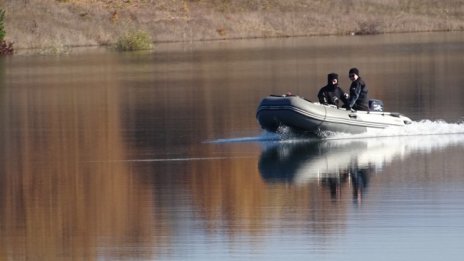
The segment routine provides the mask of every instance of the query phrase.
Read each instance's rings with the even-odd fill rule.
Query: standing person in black
[[[359,75],[359,70],[356,68],[351,68],[349,71],[349,77],[352,82],[350,88],[350,95],[348,100],[347,109],[350,109],[367,111],[369,110],[368,103],[369,100],[368,95],[368,89],[365,83]]]
[[[347,100],[345,99],[349,96],[338,86],[338,74],[334,73],[330,73],[327,77],[327,81],[328,81],[327,85],[321,88],[318,94],[318,98],[320,103],[326,105],[333,104],[331,105],[336,105],[338,108],[340,105],[340,100],[345,104],[347,104]]]

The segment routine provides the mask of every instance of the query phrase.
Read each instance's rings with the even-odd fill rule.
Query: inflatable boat
[[[381,111],[381,104],[372,104],[372,110],[368,111],[355,111],[337,107],[333,105],[323,105],[319,103],[314,103],[298,96],[290,95],[284,95],[280,96],[272,95],[263,99],[258,107],[256,116],[259,123],[263,129],[272,132],[278,132],[282,126],[288,126],[293,132],[303,134],[320,136],[325,132],[339,132],[356,134],[365,132],[369,129],[382,129],[393,126],[401,127],[411,123],[411,119],[399,113],[393,112],[385,112]]]

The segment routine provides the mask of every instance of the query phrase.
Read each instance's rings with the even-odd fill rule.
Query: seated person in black
[[[347,100],[348,94],[345,93],[338,85],[338,74],[334,73],[330,73],[327,77],[328,83],[327,85],[321,88],[318,94],[318,98],[320,103],[326,105],[333,104],[331,105],[336,105],[338,108],[340,105],[340,100],[345,104],[347,104]]]
[[[348,101],[348,109],[360,110],[367,111],[369,110],[368,103],[369,100],[368,95],[368,89],[365,83],[359,75],[359,70],[356,68],[351,68],[349,71],[349,77],[352,82],[350,88],[350,95]]]

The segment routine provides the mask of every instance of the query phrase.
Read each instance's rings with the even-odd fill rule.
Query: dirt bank
[[[120,36],[128,31],[141,30],[150,34],[155,42],[178,41],[190,41],[224,39],[264,37],[275,37],[344,34],[361,34],[403,32],[464,30],[464,0],[285,0],[1,0],[7,16],[6,22],[7,40],[15,42],[15,48],[57,48],[68,46],[106,45],[115,43]]]

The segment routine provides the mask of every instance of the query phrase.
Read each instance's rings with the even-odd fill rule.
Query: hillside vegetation
[[[373,34],[378,33],[431,31],[449,31],[464,30],[464,0],[4,0],[3,8],[6,12],[6,39],[13,42],[16,48],[44,48],[70,46],[103,45],[115,44],[121,36],[133,32],[145,32],[155,42],[188,41],[265,37],[307,36],[314,35]]]

